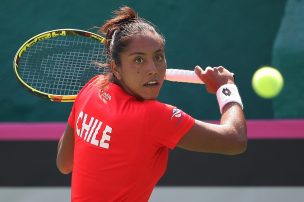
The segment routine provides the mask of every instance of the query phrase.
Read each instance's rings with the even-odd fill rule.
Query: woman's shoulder
[[[92,78],[86,83],[85,84],[80,90],[77,94],[77,97],[75,102],[85,95],[87,95],[90,91],[91,93],[91,90],[93,87],[98,85],[98,83],[100,76],[98,75],[96,76],[95,76]]]
[[[170,104],[165,103],[158,100],[146,100],[145,102],[146,106],[149,110],[150,111],[162,111],[171,110],[176,107]]]

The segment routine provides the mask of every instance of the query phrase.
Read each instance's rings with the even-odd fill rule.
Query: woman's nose
[[[148,66],[149,66],[148,69],[148,74],[151,75],[157,74],[158,70],[157,72],[157,66],[154,61],[151,61]]]

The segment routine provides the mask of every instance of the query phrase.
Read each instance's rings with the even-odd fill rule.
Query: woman
[[[162,103],[156,100],[164,81],[166,66],[165,52],[164,47],[165,41],[161,34],[157,32],[152,24],[141,18],[129,7],[123,7],[115,12],[116,15],[102,26],[101,30],[106,36],[108,53],[111,58],[110,64],[111,72],[108,76],[98,76],[89,81],[79,93],[72,109],[66,130],[59,142],[58,148],[57,165],[59,170],[65,174],[72,172],[72,201],[148,201],[153,188],[165,171],[168,157],[168,149],[179,147],[188,150],[232,155],[244,152],[247,140],[246,133],[246,123],[242,109],[242,103],[234,82],[233,74],[223,67],[207,68],[203,71],[199,66],[195,67],[195,72],[206,85],[207,91],[217,95],[222,114],[220,124],[211,124],[196,120],[176,107]]]

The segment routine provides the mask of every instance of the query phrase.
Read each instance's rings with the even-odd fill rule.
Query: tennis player
[[[219,124],[206,123],[195,119],[176,107],[157,101],[157,98],[163,84],[166,70],[165,41],[163,37],[150,22],[137,16],[134,10],[128,7],[123,7],[114,12],[115,16],[104,24],[100,31],[106,34],[108,55],[112,58],[109,62],[111,70],[108,75],[100,75],[91,79],[79,93],[70,114],[66,130],[59,142],[58,147],[57,165],[59,170],[65,174],[72,172],[71,195],[71,200],[75,202],[112,201],[137,202],[148,201],[154,187],[165,172],[168,158],[168,150],[177,147],[192,151],[234,155],[239,154],[245,151],[247,142],[246,123],[242,109],[243,105],[234,80],[233,74],[221,66],[202,70],[199,66],[195,67],[195,71],[199,78],[204,82],[208,92],[216,94],[222,115]]]

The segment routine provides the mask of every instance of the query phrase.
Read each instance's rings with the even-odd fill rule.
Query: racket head
[[[99,35],[88,31],[76,29],[57,29],[41,33],[29,39],[21,46],[14,57],[13,66],[17,80],[27,89],[34,94],[48,99],[55,102],[73,102],[81,88],[93,77],[99,74],[105,74],[108,70],[107,65],[108,61],[105,45],[106,39]]]

